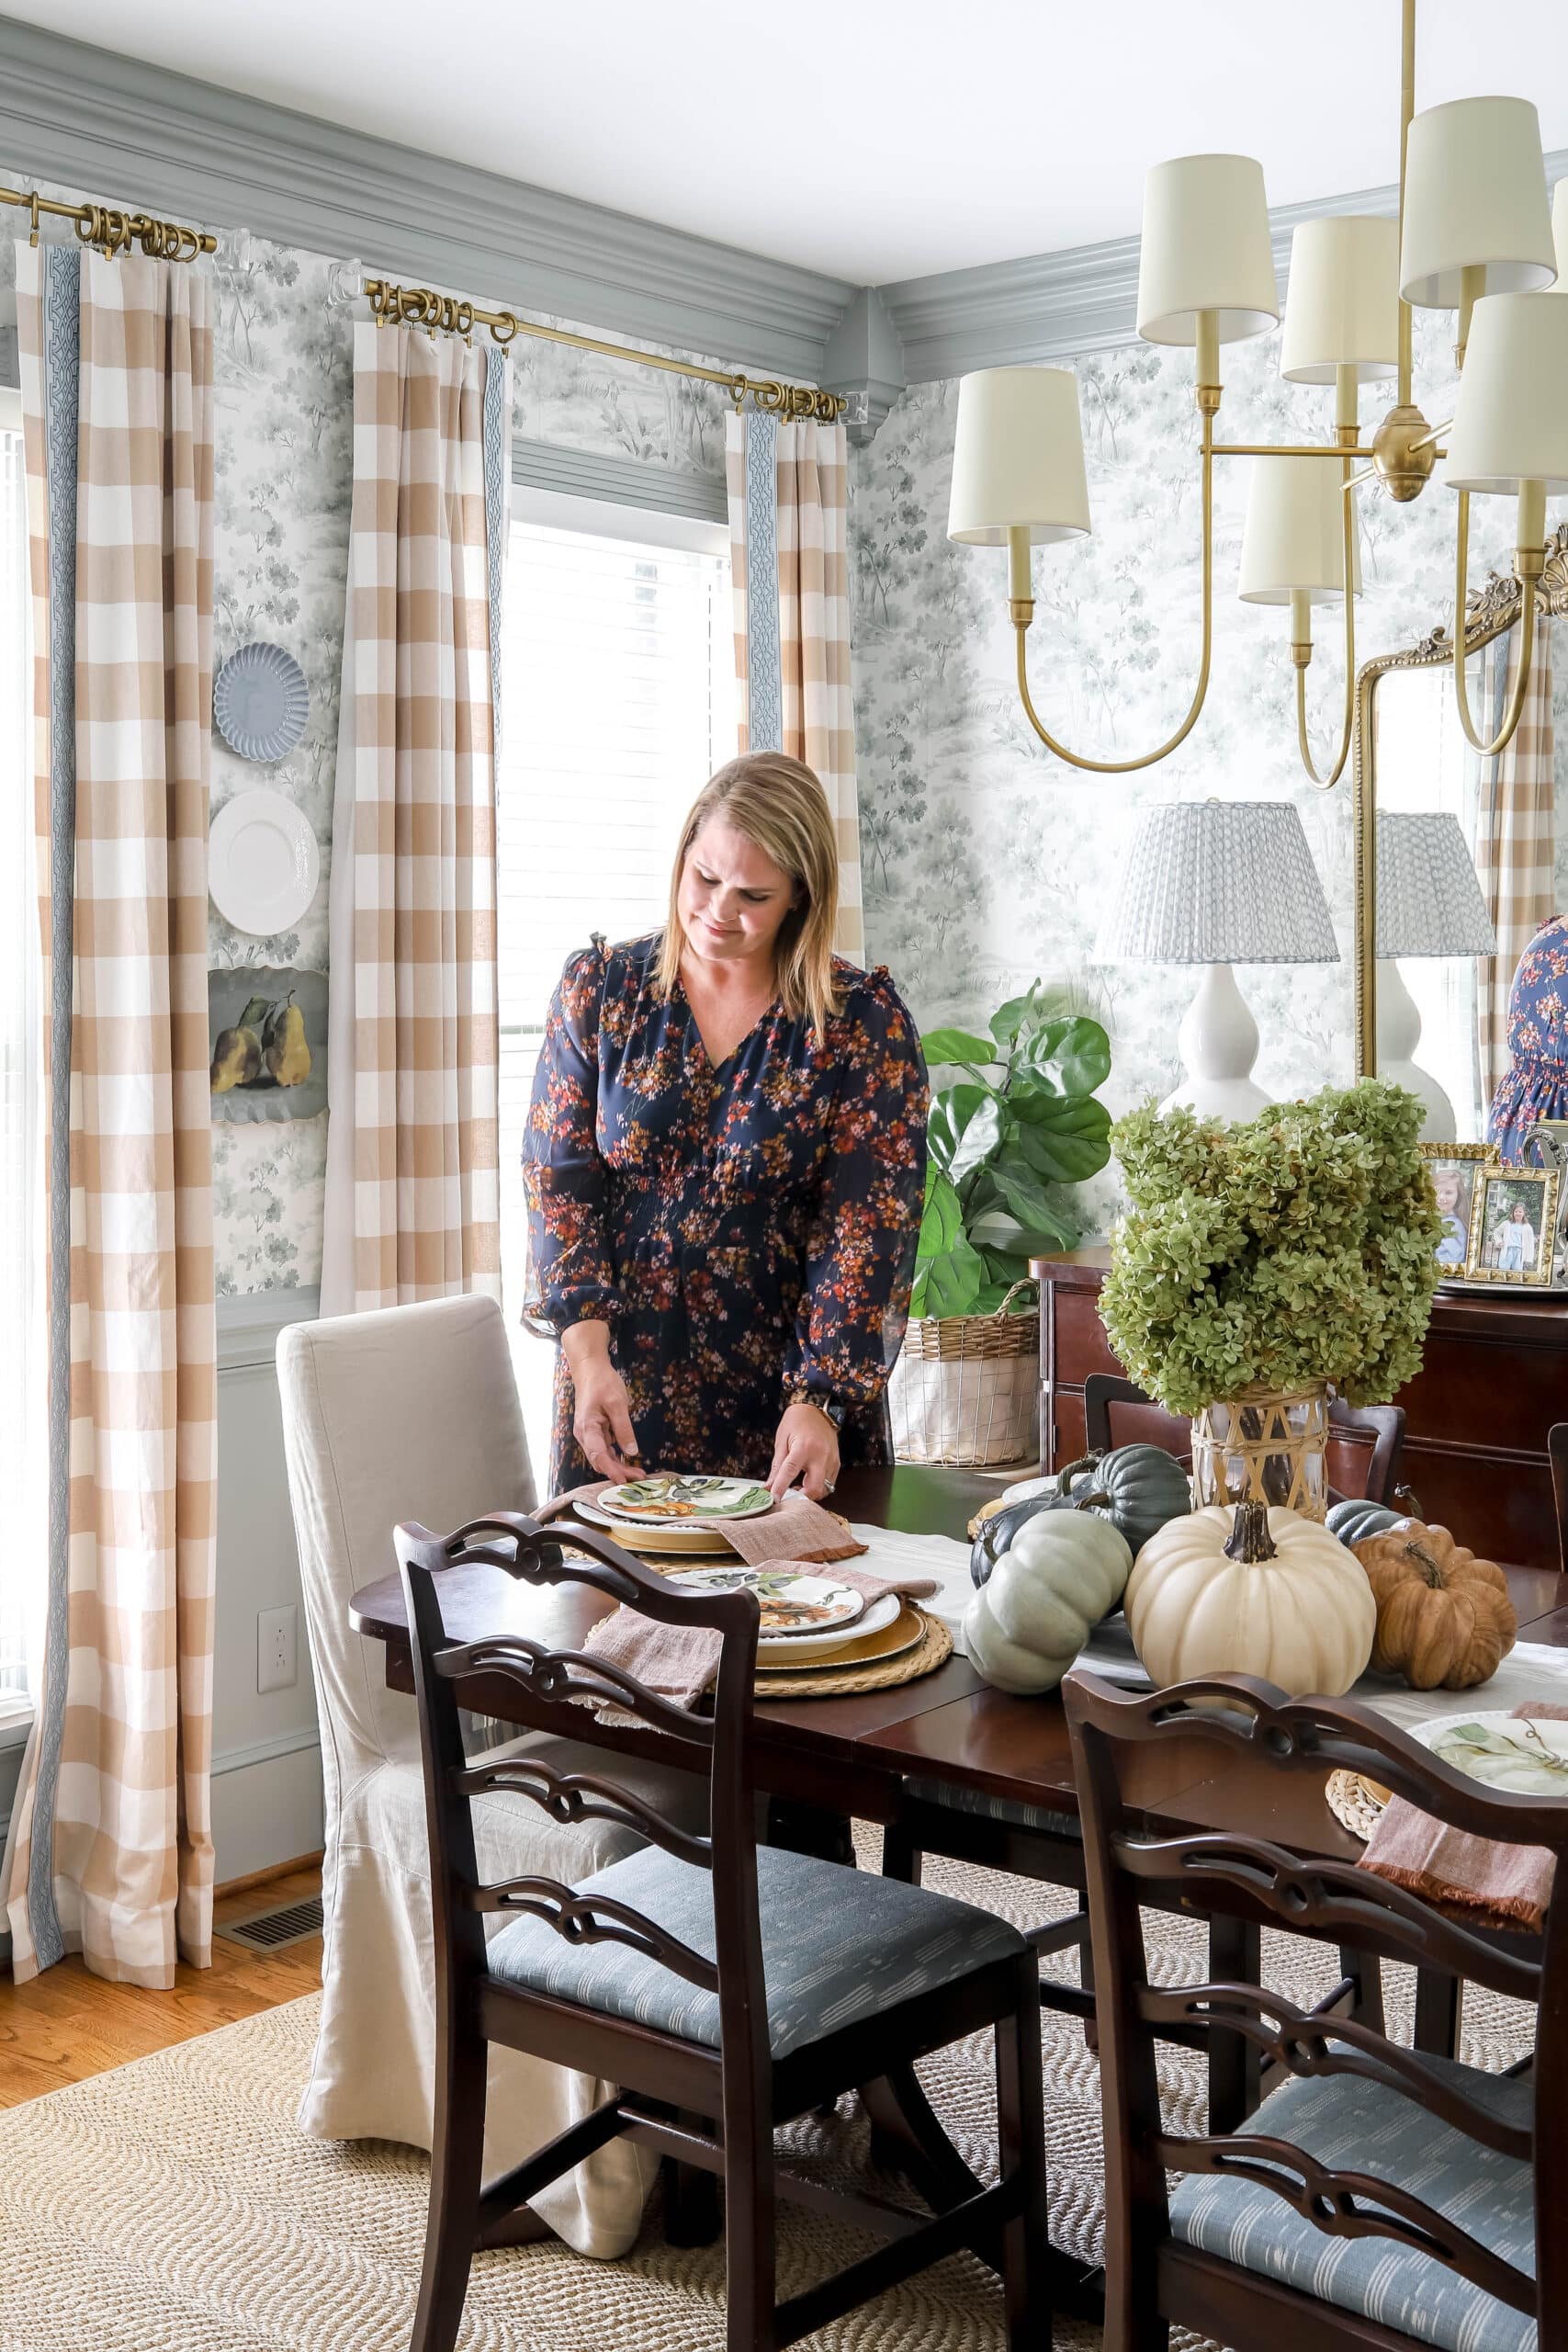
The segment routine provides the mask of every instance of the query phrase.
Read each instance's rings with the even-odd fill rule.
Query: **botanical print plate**
[[[761,1515],[774,1508],[770,1490],[753,1481],[728,1476],[661,1473],[605,1488],[594,1499],[598,1509],[608,1516],[638,1524],[744,1518]]]
[[[829,1667],[868,1662],[903,1654],[925,1637],[926,1621],[921,1611],[895,1593],[869,1603],[863,1618],[848,1628],[818,1635],[795,1635],[759,1643],[759,1667],[770,1674],[819,1672]]]
[[[671,1580],[701,1591],[753,1590],[759,1599],[761,1618],[760,1655],[783,1640],[794,1656],[795,1642],[829,1634],[840,1638],[840,1628],[864,1621],[868,1606],[863,1594],[830,1577],[804,1575],[795,1568],[758,1569],[738,1565],[732,1567],[702,1568],[678,1572]]]
[[[1505,1712],[1486,1711],[1465,1716],[1445,1716],[1410,1726],[1411,1734],[1453,1769],[1497,1789],[1514,1792],[1550,1796],[1568,1796],[1568,1720],[1550,1718],[1519,1718]]]

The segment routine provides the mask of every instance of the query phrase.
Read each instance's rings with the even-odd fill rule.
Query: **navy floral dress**
[[[765,1476],[772,1463],[778,1420],[788,1403],[816,1395],[846,1407],[840,1448],[845,1464],[889,1460],[885,1384],[903,1333],[923,1198],[928,1087],[916,1026],[884,968],[869,973],[835,959],[842,1007],[818,1045],[807,1018],[789,1019],[776,1003],[728,1058],[712,1067],[680,983],[665,1002],[655,992],[658,935],[569,958],[547,1017],[523,1150],[530,1244],[529,1317],[558,1334],[581,1319],[608,1321],[641,1455],[649,1465]],[[550,1483],[555,1490],[592,1475],[571,1434],[572,1386],[564,1354],[557,1364]]]

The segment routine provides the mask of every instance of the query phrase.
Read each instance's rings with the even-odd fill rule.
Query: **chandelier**
[[[1077,383],[1069,369],[1005,367],[964,376],[960,388],[949,531],[955,541],[1007,546],[1019,693],[1028,720],[1046,749],[1080,770],[1116,775],[1150,766],[1172,753],[1193,729],[1208,693],[1213,643],[1214,459],[1253,458],[1238,589],[1243,600],[1289,607],[1301,760],[1314,783],[1331,786],[1343,772],[1354,729],[1355,598],[1359,590],[1356,500],[1372,480],[1400,503],[1422,495],[1440,458],[1457,498],[1453,668],[1465,737],[1484,756],[1501,751],[1517,728],[1529,675],[1548,494],[1568,491],[1568,292],[1541,292],[1568,269],[1568,181],[1557,189],[1555,253],[1537,110],[1527,99],[1463,98],[1415,114],[1416,0],[1403,0],[1400,217],[1341,216],[1313,220],[1294,231],[1280,360],[1286,380],[1335,388],[1332,439],[1278,445],[1215,441],[1223,345],[1269,330],[1280,316],[1261,164],[1240,155],[1191,155],[1155,165],[1145,184],[1136,321],[1144,341],[1192,348],[1201,432],[1201,628],[1198,681],[1185,718],[1159,748],[1132,759],[1099,760],[1071,752],[1049,732],[1030,695],[1026,636],[1034,616],[1031,548],[1088,533],[1090,526]],[[1472,721],[1464,677],[1470,501],[1475,493],[1517,497],[1515,571],[1521,586],[1521,644],[1512,689],[1495,737],[1484,741]],[[1342,603],[1346,664],[1344,713],[1337,755],[1327,775],[1316,771],[1307,739],[1306,673],[1312,658],[1312,605]],[[1453,417],[1431,426],[1412,397],[1412,309],[1455,310],[1460,387]],[[1360,435],[1360,387],[1393,378],[1397,395],[1364,447]]]

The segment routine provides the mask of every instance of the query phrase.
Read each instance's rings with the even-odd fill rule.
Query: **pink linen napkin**
[[[712,1685],[716,1674],[722,1637],[710,1627],[665,1625],[622,1606],[595,1623],[587,1636],[584,1649],[627,1672],[672,1705],[691,1709]],[[911,1574],[883,1577],[866,1570],[838,1567],[834,1577],[865,1594],[868,1604],[892,1591],[916,1600],[936,1592],[936,1579]],[[784,1565],[808,1574],[818,1563],[794,1561],[784,1563],[768,1562],[770,1567]],[[844,1627],[844,1639],[854,1638],[855,1626]]]
[[[750,1519],[712,1523],[739,1555],[752,1566],[770,1566],[781,1560],[820,1564],[846,1561],[865,1552],[868,1546],[855,1539],[837,1518],[800,1492],[790,1492],[771,1512]],[[596,1479],[556,1497],[544,1510],[555,1515],[562,1507],[581,1501],[592,1502],[613,1482]]]
[[[1555,1860],[1549,1849],[1491,1840],[1445,1825],[1397,1795],[1392,1795],[1368,1842],[1360,1865],[1419,1894],[1466,1924],[1485,1928],[1540,1932],[1552,1892]],[[1513,1711],[1517,1718],[1568,1718],[1568,1707],[1528,1701]]]

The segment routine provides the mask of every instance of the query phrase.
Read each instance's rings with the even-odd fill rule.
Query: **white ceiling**
[[[1261,155],[1271,203],[1389,184],[1397,176],[1399,0],[840,0],[836,9],[724,4],[671,9],[653,0],[475,0],[433,12],[425,0],[265,0],[265,6],[191,7],[190,0],[4,0],[9,13],[112,49],[130,33],[139,57],[409,144],[858,282],[872,283],[1084,243],[1136,231],[1145,167],[1173,153],[1229,149]],[[1547,148],[1568,146],[1568,8],[1563,0],[1421,0],[1417,105],[1495,91],[1535,97]]]

